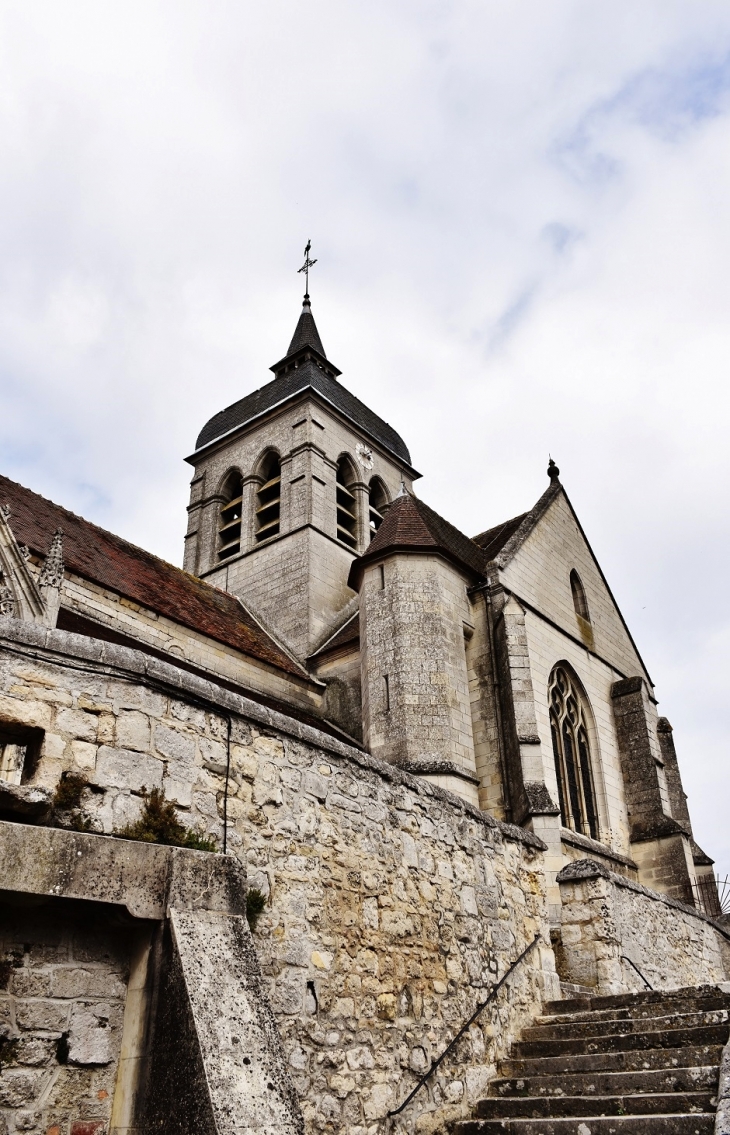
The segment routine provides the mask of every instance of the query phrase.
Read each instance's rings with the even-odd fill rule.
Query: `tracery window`
[[[357,524],[356,499],[351,487],[356,479],[351,462],[344,456],[338,461],[336,477],[337,529],[337,538],[352,548],[357,548]]]
[[[562,825],[594,839],[599,839],[597,809],[587,721],[587,710],[585,699],[567,668],[559,664],[552,672],[549,684],[549,711]]]
[[[281,484],[281,468],[278,456],[272,452],[265,458],[260,471],[262,482],[256,494],[255,537],[257,541],[262,541],[280,533]]]
[[[371,541],[382,522],[383,518],[384,509],[388,502],[388,497],[387,492],[382,482],[378,477],[374,477],[371,481],[369,487],[369,521],[370,537]]]
[[[218,539],[218,562],[226,560],[240,551],[242,512],[242,500],[243,484],[241,475],[233,470],[226,480],[223,491],[223,502],[221,506]]]

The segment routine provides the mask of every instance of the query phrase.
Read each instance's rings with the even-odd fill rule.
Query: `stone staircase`
[[[477,1105],[475,1118],[455,1124],[454,1135],[487,1135],[498,1132],[518,1135],[660,1135],[710,1135],[714,1130],[720,1059],[730,1031],[730,995],[710,986],[689,989],[557,1001],[546,1004],[544,1014],[523,1035],[500,1070],[503,1075],[490,1083],[489,1096]]]

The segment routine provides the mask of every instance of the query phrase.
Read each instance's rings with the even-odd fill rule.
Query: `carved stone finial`
[[[13,592],[7,584],[3,573],[0,569],[0,616],[13,618],[15,606],[15,598]]]
[[[47,587],[60,588],[64,577],[63,544],[63,531],[59,528],[55,533],[51,547],[40,574],[39,583],[41,587]]]
[[[4,505],[0,504],[0,514],[7,522],[11,515],[11,509],[9,505]]]
[[[559,477],[560,471],[558,467],[551,457],[549,457],[549,463],[547,473],[552,484],[559,483]]]
[[[27,545],[19,545],[18,549],[25,562],[28,562],[30,558],[30,550]]]

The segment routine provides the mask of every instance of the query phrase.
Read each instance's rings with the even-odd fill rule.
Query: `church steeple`
[[[326,355],[311,310],[309,295],[305,294],[301,313],[287,353],[287,357],[306,347],[310,347],[317,351],[325,359]]]

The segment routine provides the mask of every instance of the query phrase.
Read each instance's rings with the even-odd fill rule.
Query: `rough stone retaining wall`
[[[52,900],[48,906],[23,910],[0,904],[0,1131],[46,1132],[45,1119],[52,1120],[51,1134],[70,1131],[71,1135],[96,1135],[105,1132],[113,1096],[120,1049],[130,949],[129,933],[110,928],[103,918],[90,918],[82,930],[72,912],[62,910],[60,902]]]
[[[723,982],[730,976],[730,934],[700,913],[608,870],[603,864],[585,859],[567,865],[558,875],[562,905],[561,945],[558,951],[558,967],[561,979],[588,987],[601,996],[641,990],[647,988],[626,957],[630,958],[654,989],[668,989]]]
[[[486,993],[539,930],[548,939],[541,842],[529,833],[500,824],[448,793],[248,700],[132,650],[26,624],[13,624],[11,651],[0,651],[0,717],[46,730],[36,782],[53,788],[65,770],[83,774],[89,782],[81,807],[97,832],[110,832],[140,815],[142,789],[160,785],[178,803],[182,821],[222,841],[222,814],[227,807],[229,850],[246,861],[250,882],[269,898],[254,939],[290,1069],[309,1131],[375,1135],[387,1110],[399,1104]],[[445,1120],[468,1112],[523,1026],[538,1012],[542,998],[559,995],[552,951],[548,944],[536,948],[455,1054],[399,1120],[399,1130],[435,1131]],[[227,717],[231,722],[230,754],[227,745]]]

